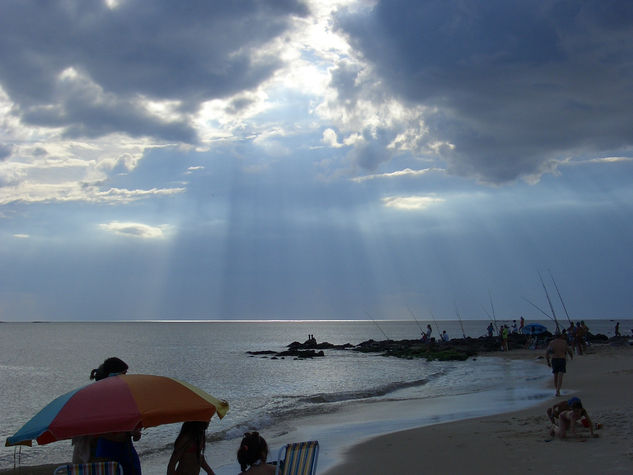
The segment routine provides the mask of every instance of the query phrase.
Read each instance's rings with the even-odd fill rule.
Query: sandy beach
[[[523,411],[437,425],[394,433],[371,439],[351,448],[346,454],[345,462],[327,471],[325,475],[412,473],[473,473],[504,474],[543,473],[597,473],[604,474],[633,473],[633,400],[630,395],[633,388],[633,346],[593,345],[585,355],[577,356],[569,363],[563,384],[563,398],[556,398],[552,388],[552,399],[545,403]],[[545,409],[571,394],[580,397],[591,418],[603,425],[598,438],[590,438],[587,430],[578,431],[588,437],[565,440],[553,439],[548,435],[549,425]],[[520,350],[507,353],[501,357],[534,359],[534,351]]]
[[[557,471],[604,474],[633,472],[633,423],[629,415],[633,407],[630,395],[633,385],[633,346],[592,345],[586,355],[578,356],[569,362],[563,385],[563,398],[555,398],[553,388],[551,399],[527,410],[424,427],[392,433],[367,440],[350,448],[345,454],[343,462],[321,473],[327,475],[350,474],[431,473],[551,473]],[[579,396],[594,421],[603,424],[598,438],[589,438],[587,430],[579,431],[588,437],[566,440],[554,440],[549,435],[549,422],[545,414],[546,408],[571,395]],[[494,353],[493,356],[531,361],[544,354],[544,350],[520,350],[507,353]],[[18,470],[0,470],[0,473],[51,474],[55,465],[33,467],[22,467]]]

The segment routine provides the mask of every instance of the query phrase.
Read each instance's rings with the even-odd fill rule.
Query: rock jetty
[[[428,342],[423,342],[419,339],[409,340],[386,340],[378,341],[371,339],[355,345],[348,343],[341,345],[336,345],[326,342],[318,343],[316,339],[312,337],[302,343],[295,341],[289,344],[286,350],[280,352],[268,350],[264,351],[248,351],[246,354],[274,359],[282,359],[289,357],[296,359],[304,359],[325,357],[325,350],[333,350],[354,351],[366,353],[377,353],[383,356],[410,359],[422,358],[431,361],[463,361],[478,354],[502,351],[500,338],[496,336],[483,336],[476,338],[454,338],[447,342],[437,341],[433,338]],[[552,334],[547,332],[540,335],[535,343],[529,335],[518,334],[514,333],[508,336],[509,350],[523,348],[544,349]],[[605,343],[610,339],[601,334],[595,335],[589,334],[588,342]],[[623,341],[629,340],[622,337]]]

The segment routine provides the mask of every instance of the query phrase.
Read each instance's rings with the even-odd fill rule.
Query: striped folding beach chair
[[[118,462],[112,461],[104,461],[100,462],[96,462],[81,464],[68,464],[57,467],[54,472],[54,475],[123,475],[123,471],[121,466]]]
[[[291,443],[284,446],[279,450],[278,458],[277,462],[276,475],[315,475],[319,449],[319,445],[318,441],[307,441],[305,442]]]

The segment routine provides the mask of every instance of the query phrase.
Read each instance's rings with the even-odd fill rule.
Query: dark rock
[[[336,345],[326,342],[317,343],[315,339],[314,339],[301,343],[296,341],[289,344],[287,347],[292,350],[297,349],[307,350],[310,349],[317,349],[321,350],[328,349],[344,349],[349,348],[354,346],[349,343],[342,345]]]
[[[306,358],[320,357],[324,357],[325,355],[323,351],[305,350],[293,349],[277,353],[277,356],[292,356],[303,359]]]
[[[301,343],[296,341],[289,344],[286,351],[279,352],[269,351],[247,352],[252,355],[274,355],[274,359],[290,356],[299,359],[319,357],[325,357],[324,351],[329,349],[355,351],[369,353],[379,353],[385,356],[389,356],[408,359],[420,358],[443,361],[451,360],[462,361],[479,353],[501,351],[502,342],[500,336],[486,337],[475,338],[455,338],[447,342],[432,340],[428,342],[423,342],[419,339],[409,340],[389,340],[377,341],[372,339],[362,342],[355,346],[349,343],[342,345],[336,345],[326,342],[319,343],[313,338]],[[507,336],[510,349],[528,347],[531,336],[514,333]],[[539,342],[543,343],[551,333],[539,334]]]

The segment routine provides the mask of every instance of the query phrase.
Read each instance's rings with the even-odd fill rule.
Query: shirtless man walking
[[[556,391],[556,396],[561,396],[560,391],[562,384],[563,376],[566,371],[566,357],[568,353],[571,359],[573,359],[573,352],[567,343],[564,334],[559,334],[556,338],[551,341],[548,346],[546,352],[546,358],[548,366],[550,366],[554,375],[554,383]]]

